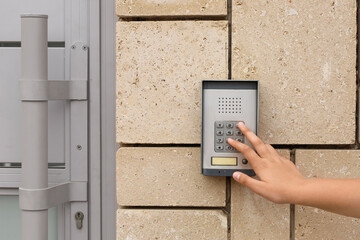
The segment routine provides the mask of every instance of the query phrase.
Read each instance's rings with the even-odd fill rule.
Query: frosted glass
[[[0,196],[0,239],[17,240],[21,240],[21,212],[19,208],[19,196]],[[57,211],[57,206],[48,210],[48,240],[57,240],[58,222]]]

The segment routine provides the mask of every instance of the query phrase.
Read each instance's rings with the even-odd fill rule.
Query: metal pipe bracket
[[[65,81],[67,80],[53,81],[31,80],[23,80],[19,82],[19,96],[20,100],[25,101],[37,101],[60,100],[87,100],[87,80],[73,80]]]
[[[74,42],[70,49],[70,60],[71,80],[62,80],[50,81],[46,79],[21,79],[19,82],[19,97],[21,101],[37,101],[60,100],[87,100],[88,86],[88,80],[87,76],[88,72],[88,60],[89,48],[84,42]]]

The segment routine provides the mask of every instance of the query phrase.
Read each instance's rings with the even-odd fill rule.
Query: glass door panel
[[[21,240],[21,212],[19,208],[19,196],[0,196],[0,239],[17,240]],[[58,218],[57,207],[55,207],[48,210],[48,240],[58,240]]]

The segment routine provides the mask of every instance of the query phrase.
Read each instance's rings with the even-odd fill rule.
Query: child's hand
[[[258,194],[276,203],[291,203],[320,208],[332,212],[348,216],[360,218],[360,193],[359,189],[360,183],[360,178],[354,179],[334,179],[322,178],[324,179],[313,178],[305,179],[291,161],[280,156],[272,146],[264,143],[241,122],[237,125],[246,137],[254,147],[256,152],[248,146],[232,139],[228,139],[228,143],[241,152],[249,162],[261,180],[257,180],[239,172],[233,174],[234,179],[240,183],[248,187]]]
[[[297,189],[304,183],[305,179],[300,173],[294,164],[289,160],[279,155],[277,151],[270,144],[264,144],[260,138],[259,138],[244,125],[241,121],[238,125],[238,127],[253,146],[255,148],[256,152],[251,148],[249,146],[229,138],[228,143],[241,152],[249,162],[260,179],[260,181],[239,172],[233,173],[233,178],[238,182],[248,187],[258,194],[276,203],[289,203],[294,202],[294,197],[295,199]]]

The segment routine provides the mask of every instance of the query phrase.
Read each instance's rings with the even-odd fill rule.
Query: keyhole
[[[80,212],[76,212],[75,215],[76,225],[77,229],[82,229],[83,225],[82,223],[84,218],[84,214],[83,213],[79,211]]]

